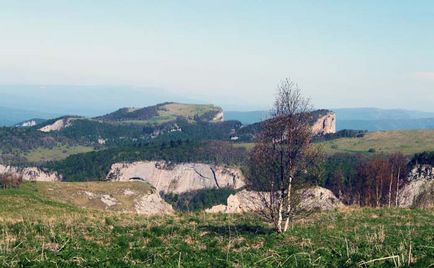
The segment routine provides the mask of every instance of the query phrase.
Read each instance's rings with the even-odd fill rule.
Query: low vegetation
[[[36,266],[41,267],[89,267],[100,266],[123,267],[141,267],[145,266],[160,267],[260,267],[387,267],[405,266],[430,267],[434,258],[434,238],[432,232],[434,225],[434,214],[432,210],[378,209],[364,209],[356,208],[297,216],[286,234],[277,234],[269,225],[259,222],[254,215],[209,215],[202,213],[186,213],[170,216],[146,217],[123,213],[105,212],[90,209],[84,210],[71,205],[57,202],[47,198],[37,191],[38,183],[26,183],[20,189],[0,190],[0,265],[6,267]]]
[[[90,146],[84,146],[80,145],[70,146],[60,144],[51,148],[46,148],[42,147],[34,149],[28,152],[24,153],[24,156],[28,162],[36,163],[41,162],[62,160],[66,158],[71,155],[90,152],[94,150],[94,148]]]

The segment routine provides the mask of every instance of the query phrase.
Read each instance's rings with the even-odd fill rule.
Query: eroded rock
[[[228,197],[227,201],[227,205],[218,205],[206,210],[207,213],[242,213],[258,211],[264,208],[264,204],[265,200],[269,200],[269,193],[244,190]],[[336,209],[344,206],[330,190],[320,187],[314,187],[298,190],[296,194],[296,209],[306,211],[319,211]]]
[[[162,199],[158,193],[152,193],[154,194],[146,195],[142,196],[136,200],[135,205],[135,209],[138,214],[151,215],[157,215],[170,214],[174,212],[173,207]]]
[[[8,173],[13,175],[22,177],[24,181],[42,181],[49,182],[60,181],[62,178],[57,173],[53,172],[48,172],[35,167],[28,167],[22,168],[11,166],[5,166],[0,164],[0,174],[4,174]]]
[[[162,161],[145,161],[147,162],[117,163],[113,165],[106,179],[110,181],[128,181],[141,180],[147,182],[153,186],[157,192],[174,193],[183,193],[202,189],[221,188],[227,188],[238,189],[244,186],[244,177],[242,173],[239,169],[198,163],[172,164]]]

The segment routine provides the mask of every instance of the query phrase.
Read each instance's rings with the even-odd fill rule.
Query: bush
[[[21,176],[14,175],[14,174],[7,173],[5,174],[0,174],[0,186],[3,188],[18,188],[19,186],[22,182],[23,181]]]

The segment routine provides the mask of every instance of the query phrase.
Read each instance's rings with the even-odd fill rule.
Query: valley
[[[434,151],[434,132],[430,130],[410,130],[371,132],[360,130],[336,130],[339,119],[334,112],[326,110],[313,111],[306,116],[315,147],[322,149],[325,155],[298,177],[293,186],[294,203],[290,231],[286,234],[275,233],[272,225],[258,219],[258,212],[265,209],[263,199],[269,198],[269,193],[254,189],[250,183],[251,153],[266,121],[246,125],[236,120],[224,121],[224,109],[211,105],[195,105],[175,103],[163,103],[143,108],[122,108],[112,113],[91,118],[67,116],[0,129],[0,175],[4,189],[0,189],[0,227],[3,231],[0,235],[0,262],[8,266],[22,266],[30,263],[46,266],[49,260],[63,266],[91,266],[102,262],[107,266],[200,267],[212,262],[217,266],[280,266],[293,267],[365,266],[380,267],[400,264],[426,265],[433,257],[431,249],[434,245],[428,234],[432,227],[433,187],[431,169],[434,157],[421,152]],[[389,174],[395,172],[399,164],[401,180],[395,181]],[[16,189],[14,179],[23,179]]]

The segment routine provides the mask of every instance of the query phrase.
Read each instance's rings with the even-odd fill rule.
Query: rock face
[[[105,179],[109,181],[128,181],[141,180],[147,182],[153,186],[157,192],[174,193],[181,193],[210,188],[227,188],[238,189],[244,186],[244,177],[239,169],[196,163],[174,164],[167,163],[163,161],[149,161],[147,162],[121,163],[113,164],[109,173]]]
[[[224,113],[225,112],[221,111],[217,113],[212,120],[212,122],[223,122],[224,120]]]
[[[423,208],[434,207],[434,180],[422,179],[412,181],[404,186],[399,192],[398,201],[400,207],[407,208]]]
[[[10,173],[11,174],[22,177],[24,181],[44,181],[48,182],[59,181],[61,180],[61,175],[60,177],[57,173],[51,172],[47,172],[35,167],[18,168],[18,167],[0,165],[0,174]]]
[[[312,125],[312,130],[314,135],[322,135],[327,134],[336,133],[336,114],[333,112],[325,110],[320,110],[312,113],[313,118]]]
[[[312,187],[310,188],[302,189],[298,191],[299,198],[298,209],[306,211],[312,211],[319,210],[321,211],[326,210],[330,210],[344,206],[340,200],[329,190],[321,187]]]
[[[330,190],[320,187],[311,187],[313,188],[302,189],[296,192],[298,201],[296,207],[297,210],[308,211],[317,211],[330,210],[344,206]],[[235,194],[228,197],[227,201],[227,205],[218,205],[206,210],[207,213],[241,213],[252,212],[260,210],[263,206],[262,200],[270,195],[265,193],[243,190]]]
[[[49,132],[55,131],[59,131],[72,125],[72,122],[78,118],[67,117],[56,120],[54,123],[45,126],[39,129],[40,131],[48,133]]]
[[[138,214],[151,215],[172,214],[174,211],[173,207],[169,204],[164,201],[159,194],[155,193],[151,194],[142,196],[140,199],[136,200],[135,207],[135,209]]]
[[[408,179],[412,181],[415,180],[421,180],[419,179],[426,180],[434,180],[434,166],[425,164],[423,165],[416,165],[411,171]]]
[[[400,189],[398,197],[398,202],[400,207],[408,208],[423,207],[432,207],[434,204],[434,166],[425,164],[423,165],[416,165],[410,172],[408,176],[408,183],[404,187]]]

